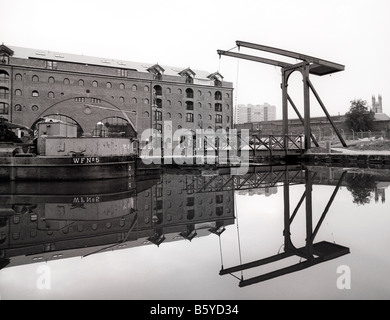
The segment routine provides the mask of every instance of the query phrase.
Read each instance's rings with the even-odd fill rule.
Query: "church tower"
[[[377,103],[376,98],[373,94],[372,99],[372,111],[375,113],[383,113],[382,101],[382,97],[380,94],[378,97],[378,101]]]

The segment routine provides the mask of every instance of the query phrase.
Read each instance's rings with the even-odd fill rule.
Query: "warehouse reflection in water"
[[[171,171],[137,180],[120,180],[53,184],[49,183],[14,183],[0,184],[0,268],[10,268],[15,266],[78,256],[85,257],[107,251],[150,245],[160,246],[166,243],[183,240],[193,241],[197,238],[209,235],[220,237],[226,228],[237,223],[238,214],[235,205],[235,193],[260,193],[269,194],[283,190],[284,206],[284,225],[279,234],[284,239],[283,252],[271,256],[261,257],[253,261],[226,266],[222,265],[220,272],[222,276],[230,274],[238,278],[240,287],[250,285],[304,269],[350,253],[349,247],[327,241],[316,241],[316,236],[327,216],[341,186],[345,186],[351,191],[355,204],[366,204],[372,199],[385,201],[385,190],[390,180],[381,172],[370,171],[367,175],[356,169],[348,170],[339,168],[293,166],[252,167],[246,175],[232,177],[228,169],[183,171]],[[318,221],[313,221],[312,210],[313,184],[335,186]],[[301,257],[300,262],[250,277],[244,278],[244,271],[288,258],[294,256]],[[291,239],[291,225],[297,215],[304,215],[306,235],[304,246],[296,246]],[[305,189],[300,199],[290,198],[291,185],[304,185]]]

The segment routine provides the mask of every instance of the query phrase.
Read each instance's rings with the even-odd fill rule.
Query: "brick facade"
[[[149,69],[154,66],[120,61],[40,51],[25,48],[9,47],[2,45],[0,49],[0,56],[6,57],[0,62],[0,86],[1,90],[0,103],[7,107],[0,116],[5,117],[12,122],[32,127],[39,118],[50,115],[63,115],[72,119],[80,125],[83,133],[87,135],[91,133],[99,121],[105,122],[107,118],[119,118],[124,121],[130,120],[139,133],[148,128],[162,129],[164,120],[172,121],[172,130],[179,128],[195,129],[200,128],[224,129],[232,128],[233,118],[233,90],[232,83],[223,81],[219,82],[210,74],[200,71],[194,71],[195,76],[189,81],[181,68],[161,67],[162,73],[159,78]]]

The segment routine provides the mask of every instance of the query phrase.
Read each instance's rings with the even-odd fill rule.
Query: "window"
[[[125,88],[125,84],[121,83],[120,82],[120,86],[119,86],[121,90],[124,90]]]
[[[195,201],[194,197],[191,197],[187,198],[187,201],[186,206],[194,206],[195,202]]]
[[[15,92],[15,96],[22,96],[22,91],[20,89],[16,89]]]
[[[148,86],[144,86],[144,90],[145,92],[149,92],[149,87]]]
[[[85,97],[77,97],[73,99],[75,100],[73,101],[78,102],[85,102],[86,101]]]
[[[167,118],[170,119],[171,117],[171,113],[169,111],[167,114]]]
[[[121,103],[124,103],[125,101],[124,97],[120,97],[119,100]]]
[[[22,75],[20,74],[16,74],[15,76],[15,80],[18,81],[22,81]]]
[[[192,99],[194,97],[193,90],[189,88],[187,89],[186,90],[186,96],[187,98],[191,98]]]
[[[32,97],[39,97],[39,92],[35,90],[33,91],[32,92]]]
[[[14,111],[17,112],[21,112],[22,110],[22,106],[18,104],[14,106]]]
[[[112,88],[112,84],[109,82],[106,83],[106,88],[111,89]]]
[[[8,64],[9,62],[9,57],[8,55],[4,53],[5,54],[0,55],[0,62],[4,64]]]
[[[149,99],[145,98],[144,100],[144,104],[148,105],[149,103]]]
[[[91,102],[94,103],[101,103],[101,99],[93,98],[91,98]],[[86,98],[81,98],[84,99],[83,103],[84,101],[85,103],[85,99]]]
[[[193,123],[194,121],[194,115],[191,113],[187,113],[186,116],[186,122],[188,122]]]
[[[222,93],[220,91],[216,91],[215,94],[215,100],[222,100]]]
[[[161,86],[157,85],[155,86],[154,87],[154,92],[156,96],[162,96],[162,90]]]
[[[39,82],[39,77],[35,75],[33,75],[32,78],[32,82]]]
[[[9,79],[9,77],[8,73],[4,71],[0,71],[0,83],[8,83]]]
[[[212,115],[208,115],[209,120],[212,120]]]
[[[202,119],[202,115],[200,114],[198,114],[198,119],[201,120]]]
[[[0,114],[7,115],[9,112],[9,105],[6,103],[0,103]]]
[[[215,116],[215,123],[222,123],[222,115],[218,114]]]
[[[128,77],[128,70],[122,69],[118,69],[117,72],[118,76],[123,77]]]
[[[178,118],[181,119],[182,119],[182,114],[180,113],[178,113]]]
[[[81,78],[78,82],[79,87],[80,86],[84,86],[84,82]]]
[[[170,87],[166,88],[166,93],[169,94],[171,93],[171,89],[169,88]]]
[[[169,106],[173,105],[172,104],[170,100],[167,100],[167,105]]]
[[[156,104],[158,108],[162,108],[162,99],[156,99]]]
[[[136,85],[132,85],[132,90],[133,92],[137,91],[137,86]]]
[[[137,99],[136,98],[132,98],[132,102],[133,104],[137,104]]]
[[[186,109],[189,110],[193,110],[194,108],[193,102],[191,101],[187,101],[186,104]]]
[[[188,84],[193,84],[194,78],[189,75],[187,76],[186,77],[185,82]]]
[[[222,204],[223,202],[223,195],[216,195],[216,203],[218,204]]]
[[[198,102],[198,107],[201,108],[202,108],[202,103],[200,102]]]
[[[49,69],[57,69],[57,62],[55,61],[46,61],[46,68]]]
[[[222,104],[220,103],[216,103],[215,106],[215,111],[218,112],[222,112]]]
[[[67,78],[65,78],[63,82],[65,85],[69,85],[70,84],[70,80]]]
[[[39,109],[40,108],[36,105],[33,105],[31,108],[32,111],[37,112]]]
[[[194,219],[195,215],[195,213],[194,209],[190,209],[192,210],[188,210],[187,213],[187,219],[190,220]]]
[[[93,87],[98,87],[98,82],[97,81],[93,81],[92,84]]]
[[[143,113],[146,118],[150,117],[149,116],[149,113],[150,112],[146,111]]]
[[[55,96],[54,92],[49,92],[48,94],[48,98],[50,98],[54,99],[55,97]]]
[[[55,82],[55,81],[54,77],[49,77],[48,80],[49,83],[54,84]]]
[[[160,111],[156,111],[155,116],[155,120],[158,121],[162,121],[162,112]]]

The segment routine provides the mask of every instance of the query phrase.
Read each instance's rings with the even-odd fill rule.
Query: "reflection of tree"
[[[347,189],[352,193],[353,199],[353,203],[361,205],[369,204],[374,192],[375,192],[376,188],[375,176],[367,174],[352,174],[346,176],[345,181],[347,185]]]

